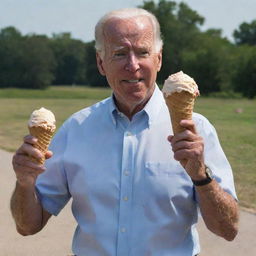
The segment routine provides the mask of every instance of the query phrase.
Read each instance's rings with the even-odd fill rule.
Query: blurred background
[[[237,97],[241,95],[250,98],[254,98],[256,94],[256,14],[256,0],[228,0],[224,1],[218,0],[213,1],[209,0],[168,1],[164,0],[154,1],[129,0],[125,1],[114,1],[58,0],[54,1],[46,0],[35,1],[31,0],[0,0],[0,88],[14,87],[25,88],[46,88],[51,85],[85,85],[101,87],[107,85],[105,79],[99,75],[95,63],[95,54],[93,38],[94,27],[98,19],[107,11],[118,8],[139,6],[148,10],[155,14],[160,22],[164,43],[163,66],[158,77],[159,85],[172,73],[182,70],[192,76],[200,86],[201,95],[217,95]]]

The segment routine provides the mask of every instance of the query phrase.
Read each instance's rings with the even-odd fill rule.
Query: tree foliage
[[[37,89],[41,89],[45,88],[50,85],[54,77],[52,72],[55,66],[55,60],[52,52],[49,46],[47,37],[43,36],[28,36],[23,39],[23,47],[22,47],[24,55],[22,59],[22,72],[20,84],[21,89],[23,87]]]
[[[6,27],[0,31],[0,61],[0,87],[19,87],[19,82],[21,78],[22,74],[22,45],[23,40],[22,36],[19,31],[12,27]]]
[[[183,62],[183,70],[187,73],[191,75],[197,82],[199,84],[201,93],[207,95],[213,92],[218,92],[225,88],[228,82],[229,76],[226,76],[226,74],[230,73],[229,56],[231,45],[228,41],[219,37],[217,31],[206,31],[205,33],[201,33],[197,35],[196,39],[197,43],[193,49],[186,50],[182,52]]]
[[[235,44],[223,37],[221,29],[210,29],[202,32],[201,27],[204,23],[204,18],[184,2],[178,3],[174,1],[162,0],[156,1],[150,0],[143,2],[141,7],[153,13],[159,20],[164,43],[163,48],[163,60],[162,68],[158,75],[158,83],[162,85],[164,81],[170,74],[182,70],[194,78],[198,84],[201,94],[207,95],[212,93],[226,91],[236,91],[249,98],[255,98],[256,92],[256,19],[250,23],[243,22],[234,32]],[[95,54],[94,41],[86,42],[72,38],[70,33],[53,34],[50,38],[43,35],[22,35],[15,27],[7,27],[0,30],[0,88],[9,87],[32,88],[46,88],[50,85],[72,85],[76,84],[96,86],[108,86],[106,78],[100,75],[97,68]]]
[[[256,95],[256,47],[241,46],[238,50],[236,63],[235,70],[233,77],[234,90],[241,93],[246,97],[251,99],[255,97]]]
[[[47,36],[38,36],[34,35],[28,36],[22,36],[19,31],[12,27],[8,27],[1,30],[0,35],[0,87],[9,87],[32,88],[45,88],[50,85],[53,79],[52,70],[55,64],[52,52],[49,46]]]
[[[95,45],[95,41],[91,41],[86,44],[86,68],[87,66],[86,75],[88,83],[89,84],[94,87],[107,87],[108,85],[107,81],[105,77],[105,76],[100,75],[100,74],[97,67],[96,58],[96,51],[94,45]]]
[[[158,4],[153,1],[145,1],[141,7],[149,11],[154,14],[157,18],[160,24],[163,39],[164,43],[163,50],[163,65],[161,70],[158,76],[158,80],[161,84],[168,77],[170,73],[173,73],[182,69],[182,54],[183,50],[193,47],[194,43],[195,43],[194,39],[195,35],[199,33],[199,27],[204,23],[204,18],[200,16],[197,12],[190,9],[188,5],[182,2],[178,5],[173,1],[160,0]]]
[[[256,20],[254,20],[250,23],[243,22],[239,27],[239,28],[234,31],[234,33],[233,33],[236,44],[239,45],[245,44],[252,45],[256,46]]]
[[[54,69],[54,74],[55,78],[53,82],[57,85],[66,84],[64,85],[83,84],[86,80],[86,75],[85,56],[86,54],[85,49],[85,45],[82,41],[78,40],[72,39],[70,33],[63,33],[59,34],[54,34],[50,44],[54,54],[57,64],[55,71]]]

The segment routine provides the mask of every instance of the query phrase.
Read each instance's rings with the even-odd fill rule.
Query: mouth
[[[138,83],[142,81],[144,79],[132,79],[128,80],[121,80],[128,83],[132,83],[130,84],[134,83]]]

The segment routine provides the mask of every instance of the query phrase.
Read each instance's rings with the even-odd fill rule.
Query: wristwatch
[[[209,184],[214,178],[213,179],[213,174],[210,168],[206,166],[205,165],[205,170],[206,178],[201,180],[194,180],[192,179],[193,184],[196,186],[203,186]]]

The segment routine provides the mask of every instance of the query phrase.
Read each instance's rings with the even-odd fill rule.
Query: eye
[[[125,56],[125,53],[123,52],[118,52],[114,53],[114,56],[117,57],[121,57]]]
[[[139,54],[142,56],[148,56],[149,55],[149,51],[145,50],[141,50]]]

